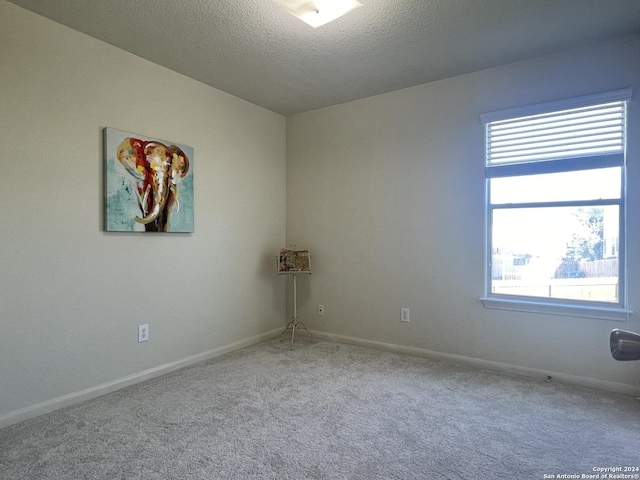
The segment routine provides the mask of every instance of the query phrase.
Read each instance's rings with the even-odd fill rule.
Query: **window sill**
[[[591,318],[614,321],[628,321],[628,316],[634,312],[620,307],[610,307],[598,305],[592,306],[548,303],[539,301],[526,300],[520,299],[510,299],[491,297],[484,297],[479,299],[485,308],[523,312],[556,315],[578,317]]]

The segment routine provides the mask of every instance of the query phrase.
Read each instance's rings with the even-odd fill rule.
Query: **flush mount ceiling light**
[[[302,20],[313,28],[317,28],[336,19],[363,5],[355,0],[273,0],[287,10],[289,13]]]

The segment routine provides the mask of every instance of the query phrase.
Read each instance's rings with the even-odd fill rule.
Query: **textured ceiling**
[[[301,112],[491,67],[615,37],[640,33],[640,0],[360,0],[363,6],[335,21],[315,30],[292,16],[271,0],[9,0],[15,4],[243,99],[285,115]]]

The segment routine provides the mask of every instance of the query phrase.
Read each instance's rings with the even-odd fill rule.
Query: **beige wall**
[[[274,254],[285,241],[285,118],[156,65],[0,0],[0,143],[3,148],[0,229],[0,426],[62,404],[58,400],[202,353],[250,340],[285,325],[285,282],[274,274]],[[192,146],[196,150],[193,163],[195,202],[195,234],[112,234],[103,232],[103,130],[106,126]],[[137,344],[137,324],[150,324],[150,342]]]
[[[637,312],[628,323],[590,319],[489,310],[477,299],[483,295],[484,219],[484,131],[478,115],[485,112],[628,87],[640,93],[640,38],[633,37],[479,72],[289,117],[287,123],[287,241],[312,250],[313,276],[299,280],[299,314],[310,329],[335,335],[464,357],[495,365],[514,366],[537,375],[548,372],[590,384],[628,391],[639,390],[634,375],[640,365],[613,361],[609,352],[608,337],[612,328],[640,329]],[[640,218],[635,209],[640,203],[640,121],[640,103],[635,97],[629,107],[629,289],[631,309],[640,311]],[[411,308],[411,323],[402,325],[399,320],[401,307]],[[316,317],[316,304],[325,304],[325,317]]]

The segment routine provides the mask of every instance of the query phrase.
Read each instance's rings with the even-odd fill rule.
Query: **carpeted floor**
[[[0,430],[0,480],[171,479],[542,479],[560,475],[597,474],[595,468],[640,467],[640,402],[630,397],[510,376],[423,359],[330,342],[299,343],[290,351],[288,342],[271,341],[244,349],[102,397]]]

